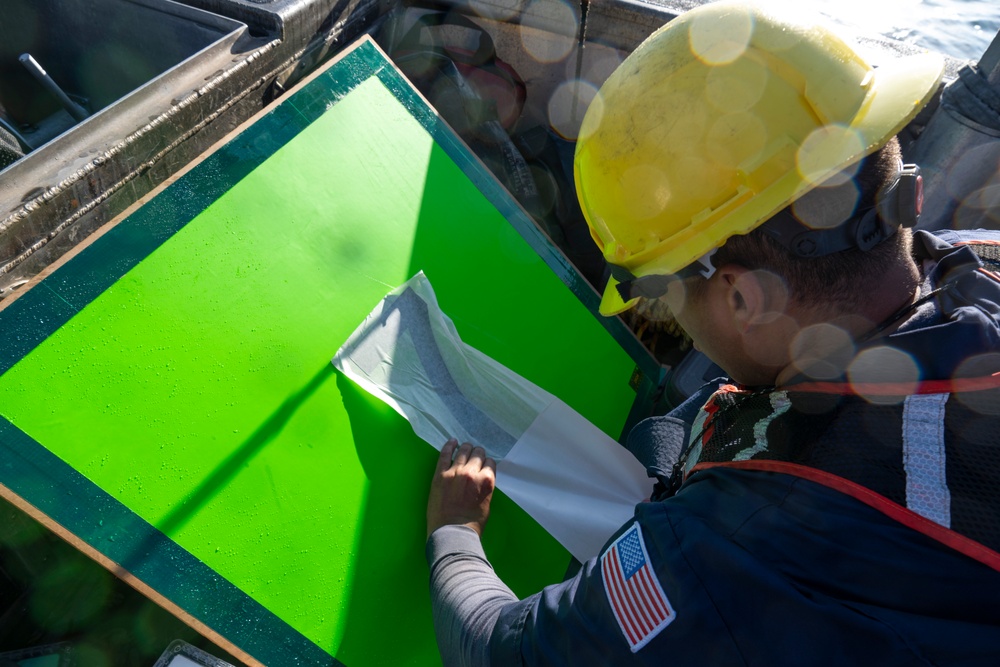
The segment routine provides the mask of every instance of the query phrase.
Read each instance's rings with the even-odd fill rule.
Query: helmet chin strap
[[[900,227],[912,228],[918,222],[923,200],[923,185],[919,167],[914,164],[901,164],[894,180],[878,191],[875,205],[854,211],[851,217],[843,221],[813,226],[803,222],[787,206],[761,225],[762,230],[799,258],[821,257],[854,248],[867,251],[895,234]]]
[[[712,248],[711,250],[675,274],[651,274],[641,277],[637,277],[623,267],[609,264],[613,276],[618,282],[616,289],[624,302],[639,297],[650,299],[658,298],[666,294],[670,283],[676,280],[681,280],[698,275],[708,279],[715,273],[716,268],[711,260],[719,248]]]

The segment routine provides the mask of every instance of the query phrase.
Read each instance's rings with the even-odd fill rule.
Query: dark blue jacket
[[[608,600],[600,561],[589,561],[578,576],[503,609],[491,637],[492,666],[543,665],[745,665],[767,667],[779,665],[939,665],[1000,665],[1000,573],[839,492],[792,475],[720,468],[694,473],[673,499],[638,506],[635,519],[642,527],[645,547],[676,618],[633,654]]]

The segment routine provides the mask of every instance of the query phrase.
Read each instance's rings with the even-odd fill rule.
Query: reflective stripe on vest
[[[946,392],[938,394],[910,395],[904,401],[902,437],[903,443],[903,463],[906,476],[906,506],[911,510],[945,527],[951,527],[951,494],[947,484],[946,473],[945,430],[944,423],[945,407],[950,395]]]

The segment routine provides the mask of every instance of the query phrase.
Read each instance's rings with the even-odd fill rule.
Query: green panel
[[[10,368],[0,379],[0,413],[18,428],[0,429],[2,444],[30,460],[54,454],[62,463],[24,467],[56,481],[43,494],[8,465],[2,480],[195,616],[268,664],[316,664],[312,645],[348,665],[437,665],[423,560],[424,504],[436,452],[415,437],[404,419],[336,373],[328,360],[385,293],[423,269],[464,340],[563,399],[613,437],[618,437],[636,395],[627,385],[635,363],[574,293],[582,289],[493,180],[368,45],[364,44],[0,314]],[[486,542],[497,569],[521,595],[562,578],[568,554],[506,498],[498,497]],[[109,545],[103,517],[134,526]]]

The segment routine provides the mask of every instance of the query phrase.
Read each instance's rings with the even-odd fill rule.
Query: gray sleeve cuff
[[[446,525],[435,530],[428,539],[425,548],[425,553],[428,565],[433,569],[435,563],[445,556],[461,553],[475,556],[488,565],[489,563],[482,546],[479,535],[473,529],[460,525]]]

